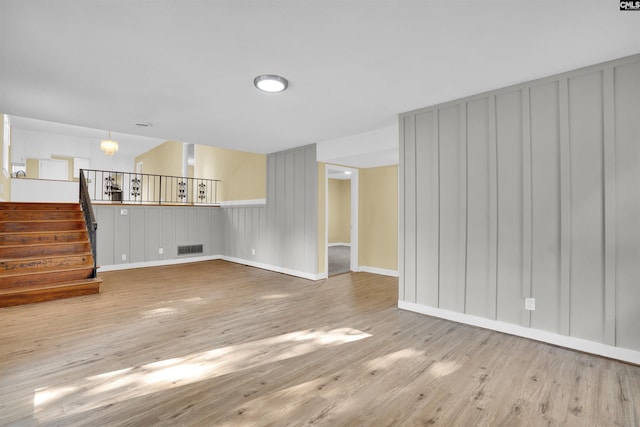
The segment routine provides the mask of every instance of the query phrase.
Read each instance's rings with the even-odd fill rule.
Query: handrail
[[[79,201],[84,214],[85,222],[89,236],[93,258],[93,267],[92,278],[97,278],[97,228],[98,226],[93,209],[85,175],[85,170],[80,168],[79,191]]]
[[[141,173],[84,169],[89,198],[94,202],[149,204],[205,205],[210,206],[218,206],[218,184],[221,180]]]

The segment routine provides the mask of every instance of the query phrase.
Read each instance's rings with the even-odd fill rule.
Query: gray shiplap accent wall
[[[251,261],[303,273],[316,274],[318,270],[317,237],[317,166],[315,144],[267,155],[267,200],[265,206],[241,206],[224,208],[226,227],[226,256]],[[251,253],[255,248],[255,256]]]
[[[400,301],[443,309],[634,350],[640,350],[640,160],[640,54],[602,64],[407,113],[400,115]],[[524,311],[524,297],[536,297],[536,311]]]
[[[203,244],[204,253],[192,256],[203,256],[220,255],[224,254],[225,229],[224,214],[221,208],[201,207],[106,205],[93,205],[98,224],[97,247],[98,256],[97,263],[101,266],[158,261],[188,258],[189,256],[177,256],[177,245]],[[127,209],[127,215],[121,215],[121,209]],[[163,254],[159,254],[159,248],[163,248]],[[128,259],[121,260],[124,253]]]

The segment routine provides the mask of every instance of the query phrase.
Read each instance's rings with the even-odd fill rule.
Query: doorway
[[[326,165],[325,200],[325,270],[328,276],[332,276],[358,270],[358,169],[331,165]]]

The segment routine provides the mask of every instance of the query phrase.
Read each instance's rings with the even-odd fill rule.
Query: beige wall
[[[39,159],[27,158],[26,161],[26,168],[25,170],[28,178],[34,179],[38,179],[39,177]]]
[[[172,176],[182,176],[183,143],[176,141],[167,141],[162,144],[140,155],[135,158],[134,171],[136,163],[143,162],[143,168],[142,173],[149,174],[154,174]]]
[[[0,200],[6,201],[10,201],[11,175],[10,169],[5,176],[4,166],[0,166],[0,169],[3,169],[0,173],[0,183],[2,187],[2,191],[0,193]],[[0,113],[0,165],[3,165],[5,160],[3,146],[4,148],[4,114]],[[10,165],[10,158],[9,163]]]
[[[230,201],[266,199],[266,155],[201,145],[195,145],[195,159],[194,176],[198,178],[219,179],[218,197],[218,201]]]
[[[328,243],[350,243],[351,207],[351,180],[328,179]]]
[[[359,265],[397,271],[398,265],[398,167],[394,165],[359,170]]]

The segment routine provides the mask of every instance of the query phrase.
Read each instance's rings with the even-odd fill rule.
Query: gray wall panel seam
[[[606,344],[617,345],[616,332],[616,245],[616,181],[615,112],[615,70],[613,65],[605,68],[603,76],[603,177],[604,199],[603,203],[604,213],[604,237],[605,275],[604,279],[605,299],[605,327],[604,340]]]
[[[571,213],[571,168],[569,120],[569,85],[568,78],[564,78],[559,81],[560,125],[560,183],[561,187],[560,191],[561,195],[560,207],[561,211],[561,231],[560,235],[561,261],[561,299],[560,303],[561,309],[561,332],[567,335],[571,335]]]

